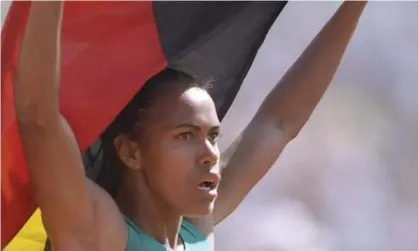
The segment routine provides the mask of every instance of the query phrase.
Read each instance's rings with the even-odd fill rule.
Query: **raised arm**
[[[288,71],[267,96],[253,119],[243,132],[223,154],[221,158],[224,168],[214,212],[214,222],[218,223],[234,211],[247,194],[266,173],[274,163],[288,142],[295,138],[309,118],[332,80],[354,31],[365,6],[367,2],[344,2],[338,10]]]
[[[91,229],[94,224],[94,215],[92,201],[87,191],[87,184],[78,146],[73,134],[67,123],[60,115],[58,98],[60,77],[60,48],[61,24],[63,12],[63,1],[32,1],[29,18],[22,42],[14,88],[14,99],[20,137],[25,156],[34,198],[41,210],[45,227],[55,250],[80,250],[84,247],[91,247],[89,243],[94,233]]]

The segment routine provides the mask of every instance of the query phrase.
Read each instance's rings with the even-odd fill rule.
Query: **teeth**
[[[199,189],[206,191],[210,191],[212,189],[210,187],[200,186],[199,185]]]
[[[200,189],[207,191],[208,191],[214,188],[214,183],[211,181],[206,181],[202,182],[199,186],[199,190]]]

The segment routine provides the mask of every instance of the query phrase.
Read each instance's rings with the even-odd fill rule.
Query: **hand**
[[[361,0],[355,1],[351,0],[347,0],[342,3],[341,7],[346,6],[348,6],[345,8],[360,8],[364,9],[368,2],[367,0]]]

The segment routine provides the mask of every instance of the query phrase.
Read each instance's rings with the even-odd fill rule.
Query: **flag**
[[[21,251],[25,250],[32,251],[46,251],[45,249],[46,245],[45,244],[47,240],[46,232],[43,226],[42,221],[41,214],[39,208],[38,208],[15,237],[8,244],[3,251]]]
[[[64,15],[62,27],[62,65],[60,95],[60,109],[62,114],[68,121],[74,132],[81,151],[89,150],[93,143],[147,80],[166,67],[171,67],[204,79],[214,78],[213,87],[210,91],[214,99],[220,118],[226,114],[271,26],[287,3],[285,2],[138,2],[65,2]],[[19,48],[26,24],[31,2],[12,2],[2,29],[1,64],[2,146],[2,182],[1,186],[2,218],[2,248],[15,236],[36,209],[36,205],[32,198],[24,158],[19,139],[13,102],[13,75],[16,69]]]

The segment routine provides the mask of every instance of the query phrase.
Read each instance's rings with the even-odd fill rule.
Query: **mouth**
[[[198,188],[199,190],[208,192],[216,190],[216,189],[218,186],[220,179],[219,175],[214,173],[211,173],[211,174],[207,176],[198,184]]]
[[[216,188],[216,184],[212,181],[204,181],[200,183],[198,187],[201,190],[209,191],[214,189]]]

